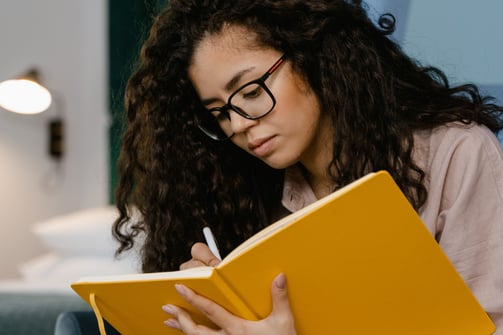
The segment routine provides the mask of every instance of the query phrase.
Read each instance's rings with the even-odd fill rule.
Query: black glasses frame
[[[273,94],[267,86],[265,82],[279,67],[286,59],[286,54],[283,54],[262,76],[254,80],[248,82],[237,88],[229,97],[226,104],[222,106],[204,110],[205,113],[208,113],[209,117],[214,117],[210,114],[216,111],[224,114],[224,116],[230,120],[229,110],[233,111],[242,117],[251,120],[256,120],[264,117],[270,113],[274,108],[276,104],[276,100]],[[272,99],[272,106],[267,112],[258,116],[251,116],[238,107],[231,104],[232,98],[244,88],[257,83]],[[204,128],[204,126],[198,121],[198,126],[206,135],[215,140],[223,141],[231,138],[235,133],[228,135],[221,131],[226,136],[219,136]]]

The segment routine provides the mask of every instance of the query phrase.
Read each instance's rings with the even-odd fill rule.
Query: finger
[[[182,297],[190,304],[198,309],[216,325],[231,334],[238,333],[236,330],[240,329],[241,326],[240,319],[230,313],[224,308],[212,301],[196,293],[184,285],[176,284],[175,287]]]
[[[200,261],[203,263],[208,266],[215,266],[219,264],[220,260],[214,255],[206,244],[199,242],[197,242],[192,246],[191,251],[192,258]]]
[[[196,324],[188,313],[184,310],[173,305],[166,305],[161,307],[162,309],[175,317],[164,321],[164,324],[171,328],[179,330],[186,334],[198,334],[202,335],[207,334],[219,334],[206,326]]]
[[[271,315],[275,318],[277,322],[285,323],[293,327],[294,321],[289,302],[285,275],[282,273],[275,277],[271,286],[271,293],[273,306]]]
[[[182,330],[181,325],[178,320],[179,312],[179,308],[173,305],[170,304],[162,306],[162,310],[166,312],[172,316],[173,317],[169,319],[164,321],[164,324],[171,328]]]
[[[181,330],[181,326],[177,319],[176,320],[177,313],[178,315],[177,307],[176,307],[172,305],[165,305],[161,307],[163,308],[162,309],[173,317],[169,319],[164,321],[164,324],[171,328]]]
[[[207,265],[199,260],[192,259],[180,265],[180,270],[183,270],[191,268],[198,267],[207,266]]]

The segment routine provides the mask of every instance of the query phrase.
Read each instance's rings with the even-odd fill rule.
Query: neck
[[[318,135],[311,145],[308,156],[306,154],[300,162],[304,169],[304,176],[311,187],[315,195],[319,199],[333,192],[335,185],[333,180],[328,173],[328,168],[333,158],[332,146],[333,136],[333,131],[331,126],[321,126],[318,130]],[[324,122],[323,125],[331,124],[328,122]]]
[[[325,174],[321,175],[315,175],[308,172],[310,171],[306,171],[305,176],[306,179],[317,199],[320,199],[324,197],[333,192],[334,188],[335,188],[335,184],[331,178]]]

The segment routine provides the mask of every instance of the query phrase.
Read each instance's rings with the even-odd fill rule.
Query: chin
[[[285,169],[297,163],[299,161],[297,160],[291,160],[281,159],[270,157],[269,158],[265,158],[261,160],[272,168],[275,169]]]

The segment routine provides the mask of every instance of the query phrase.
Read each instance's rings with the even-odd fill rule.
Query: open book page
[[[176,279],[181,279],[189,277],[196,278],[200,278],[209,277],[214,269],[213,267],[205,266],[190,268],[189,269],[174,271],[166,272],[146,273],[124,274],[118,275],[96,276],[81,277],[76,283],[97,282],[117,282],[136,281],[141,280],[145,281],[167,279],[165,278]]]

